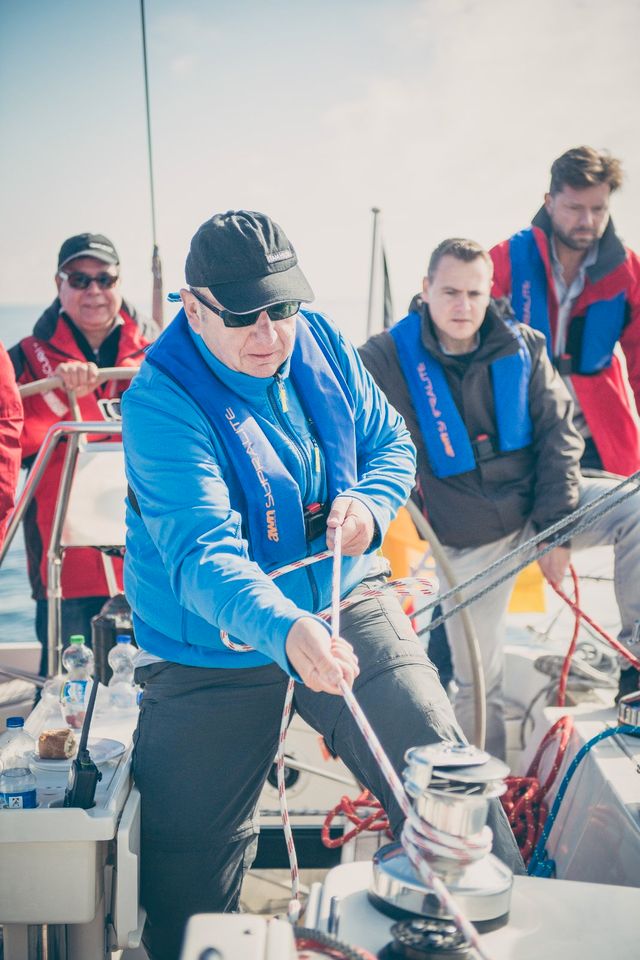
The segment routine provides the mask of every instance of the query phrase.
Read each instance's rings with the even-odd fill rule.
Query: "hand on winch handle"
[[[364,553],[372,541],[374,533],[374,518],[370,511],[361,500],[347,496],[338,496],[333,502],[327,521],[327,548],[333,551],[335,538],[334,529],[342,525],[342,554],[346,556],[358,556]]]
[[[60,363],[53,372],[53,376],[60,377],[67,391],[73,391],[77,397],[83,397],[95,390],[98,384],[99,369],[95,363],[75,360]]]
[[[537,561],[540,568],[545,578],[552,584],[559,584],[567,572],[571,558],[571,553],[570,549],[564,546],[556,546],[544,556]],[[547,546],[543,542],[540,546]]]
[[[307,687],[313,691],[341,695],[340,684],[343,679],[350,688],[359,672],[358,660],[350,644],[341,638],[332,639],[325,627],[310,617],[302,617],[291,626],[287,636],[285,648],[288,659]]]

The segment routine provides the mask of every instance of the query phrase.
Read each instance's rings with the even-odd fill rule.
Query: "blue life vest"
[[[442,366],[425,347],[421,338],[421,317],[416,313],[411,313],[389,330],[394,339],[401,368],[407,383],[433,472],[440,479],[467,472],[476,468],[477,461],[474,444],[478,445],[479,437],[472,443],[467,429],[453,398]],[[498,359],[490,365],[493,390],[499,451],[506,452],[522,449],[531,443],[532,429],[528,398],[531,369],[531,357],[522,339],[520,335],[518,352]]]
[[[517,320],[528,324],[545,335],[549,356],[562,373],[595,374],[611,365],[614,348],[623,330],[625,314],[625,296],[623,291],[611,299],[595,302],[587,308],[577,356],[554,357],[548,306],[548,289],[546,269],[535,239],[533,228],[529,227],[514,235],[510,241],[510,254],[512,281],[511,304]]]
[[[266,572],[307,555],[308,551],[302,502],[298,483],[288,471],[257,421],[249,404],[217,378],[201,355],[190,334],[185,313],[181,311],[147,353],[147,359],[181,387],[200,407],[227,452],[245,499],[245,504],[234,504],[246,523],[252,556]],[[354,415],[348,400],[348,389],[338,367],[313,334],[308,323],[300,313],[297,322],[295,344],[291,359],[290,375],[298,397],[313,420],[325,458],[330,501],[357,482],[357,470]]]

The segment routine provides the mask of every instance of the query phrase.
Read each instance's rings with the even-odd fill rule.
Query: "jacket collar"
[[[586,269],[587,276],[592,283],[596,283],[615,269],[625,262],[627,254],[625,249],[615,230],[613,222],[610,218],[604,233],[599,242],[598,255],[595,263]],[[552,230],[550,218],[543,204],[532,220],[532,226],[537,228],[543,232],[549,245]]]
[[[32,335],[44,341],[52,339],[55,333],[58,322],[61,315],[66,316],[66,314],[62,314],[60,301],[57,297],[44,311],[35,323]],[[136,311],[123,300],[119,314],[123,322],[132,321],[136,322]]]
[[[484,320],[479,330],[480,336],[480,343],[474,357],[483,362],[492,362],[500,356],[516,353],[519,346],[518,337],[513,323],[508,322],[514,318],[506,301],[491,299]],[[442,365],[447,366],[458,363],[458,356],[445,354],[441,349],[436,336],[428,305],[423,303],[421,334],[423,345]]]

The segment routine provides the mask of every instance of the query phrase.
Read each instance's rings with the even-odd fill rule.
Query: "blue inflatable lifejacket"
[[[394,339],[401,368],[407,383],[433,472],[440,479],[467,472],[476,468],[478,459],[486,459],[482,452],[490,446],[490,455],[494,456],[492,439],[484,436],[471,439],[453,398],[442,366],[425,347],[421,338],[421,317],[416,313],[411,313],[389,330]],[[528,394],[531,369],[531,357],[520,335],[518,352],[501,358],[490,364],[496,416],[497,445],[500,452],[514,451],[529,446],[532,438],[532,425],[529,411]]]
[[[565,353],[561,358],[554,355],[548,305],[548,281],[544,263],[536,242],[533,228],[529,227],[514,235],[510,241],[510,253],[512,284],[511,302],[516,318],[520,321],[528,324],[545,335],[548,354],[561,373],[595,374],[611,365],[614,348],[623,330],[626,304],[624,291],[612,298],[593,303],[587,308],[576,356]]]
[[[247,536],[253,557],[266,572],[305,556],[308,551],[304,514],[299,485],[286,468],[262,429],[250,405],[218,379],[202,357],[189,332],[186,316],[183,309],[147,353],[147,359],[180,386],[201,408],[226,450],[246,502],[236,506],[248,526]],[[325,458],[330,503],[338,494],[356,484],[357,470],[354,415],[347,399],[348,390],[338,366],[323,349],[301,312],[297,320],[295,344],[291,359],[290,376],[298,397],[313,420]],[[278,522],[286,511],[286,523]]]

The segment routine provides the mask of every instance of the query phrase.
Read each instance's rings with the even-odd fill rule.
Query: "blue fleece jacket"
[[[297,618],[324,610],[331,600],[331,562],[326,560],[271,580],[251,558],[242,531],[243,516],[231,505],[243,502],[236,475],[216,431],[199,406],[176,382],[147,361],[123,398],[123,438],[128,481],[136,494],[140,516],[127,504],[127,550],[125,562],[125,589],[134,613],[137,640],[142,648],[161,658],[188,665],[218,667],[251,667],[274,661],[293,676],[285,651],[286,635]],[[358,480],[340,495],[357,497],[369,508],[376,522],[376,535],[366,555],[343,561],[342,595],[380,569],[375,553],[393,516],[409,495],[415,477],[415,450],[401,417],[389,405],[363,366],[356,351],[321,314],[303,312],[298,322],[305,322],[339,366],[349,391],[355,419]],[[213,356],[199,336],[193,335],[199,350],[214,375],[248,403],[289,473],[298,480],[304,504],[325,500],[327,488],[323,454],[289,378],[288,360],[273,378],[256,378],[229,369]],[[221,643],[219,630],[226,630],[234,641],[249,644],[255,649],[248,653],[232,652]],[[318,397],[312,405],[315,417],[331,417],[331,411]],[[313,555],[327,548],[324,534],[309,546]]]

